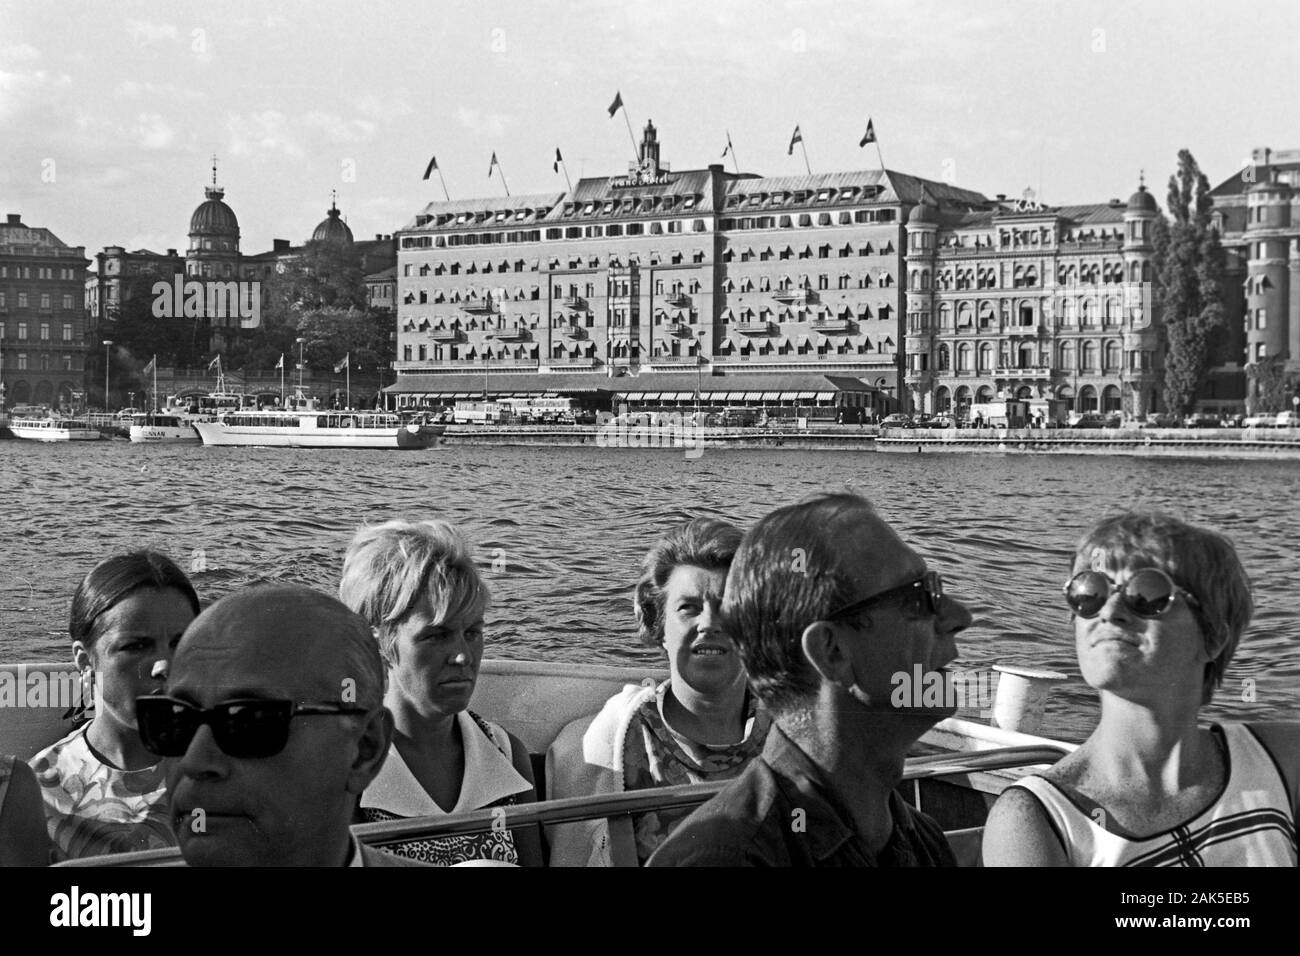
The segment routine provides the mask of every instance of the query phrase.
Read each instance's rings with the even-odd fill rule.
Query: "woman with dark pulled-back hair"
[[[596,715],[572,722],[562,730],[546,757],[551,799],[729,779],[739,775],[764,744],[770,721],[749,692],[740,655],[718,616],[727,574],[743,534],[736,527],[718,519],[698,518],[675,527],[647,553],[633,597],[639,639],[647,646],[663,648],[671,676],[657,686],[627,686]],[[643,864],[690,810],[646,813],[634,819],[636,860],[618,858],[604,819],[551,828],[551,866]]]
[[[81,582],[73,597],[69,625],[74,663],[82,674],[83,687],[97,690],[94,718],[36,756],[30,763],[40,784],[55,862],[64,859],[175,846],[166,802],[164,765],[142,743],[135,719],[135,698],[161,690],[167,665],[184,630],[200,611],[200,601],[190,581],[177,565],[158,551],[142,550],[109,558],[96,565]]]

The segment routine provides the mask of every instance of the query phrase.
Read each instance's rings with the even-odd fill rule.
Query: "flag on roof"
[[[792,155],[794,147],[798,143],[802,143],[802,137],[800,127],[796,124],[788,149],[788,155]]]
[[[728,154],[732,152],[733,148],[731,141],[728,130],[727,135],[727,144],[722,154],[721,158],[725,158]]]
[[[348,366],[350,359],[350,353],[348,353],[343,360],[337,363],[334,367],[334,373],[341,373]]]
[[[156,370],[156,354],[151,360],[142,370],[142,374],[148,374]]]
[[[608,110],[611,119],[619,109],[623,107],[623,103],[621,99],[621,91],[617,91],[613,102],[610,106]]]
[[[220,363],[220,355],[218,355],[208,364],[208,371],[212,370],[214,367],[218,367]]]
[[[424,173],[423,177],[424,181],[429,179],[433,171],[437,170],[436,156],[433,156],[430,160]]]
[[[277,363],[274,369],[284,369],[284,353],[281,354]]]
[[[860,142],[860,147],[865,147],[867,144],[876,142],[876,134],[875,134],[872,120],[869,118],[865,133]]]
[[[499,162],[494,151],[491,157],[489,168],[488,177],[490,178],[492,174],[493,167],[499,166]]]
[[[557,146],[555,153],[555,159],[553,163],[553,171],[557,173],[560,163],[563,162],[560,150]]]

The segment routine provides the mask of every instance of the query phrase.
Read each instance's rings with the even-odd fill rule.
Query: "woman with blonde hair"
[[[444,520],[395,520],[359,529],[347,551],[339,590],[340,600],[370,622],[388,671],[385,704],[395,719],[394,740],[382,770],[360,798],[362,822],[455,813],[536,800],[528,751],[514,735],[468,710],[483,653],[485,612],[490,598],[462,534]],[[427,862],[448,865],[480,860],[541,866],[540,836],[536,827],[411,841],[384,849]]]

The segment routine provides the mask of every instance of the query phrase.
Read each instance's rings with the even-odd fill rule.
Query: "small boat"
[[[420,449],[435,446],[445,431],[445,426],[414,422],[406,423],[395,413],[376,411],[330,411],[307,409],[290,411],[271,410],[231,412],[214,421],[196,422],[194,426],[205,445],[312,448]]]
[[[129,428],[129,437],[131,442],[152,444],[197,443],[201,440],[194,426],[194,419],[187,415],[160,413],[142,413],[132,416]]]
[[[15,438],[47,442],[57,442],[99,440],[103,438],[99,428],[87,421],[67,418],[15,418],[10,422],[9,427]]]

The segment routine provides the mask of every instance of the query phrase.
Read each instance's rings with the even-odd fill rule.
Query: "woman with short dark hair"
[[[575,721],[563,729],[548,754],[549,797],[558,798],[735,778],[763,747],[770,721],[748,690],[740,655],[720,620],[719,610],[727,573],[742,537],[740,530],[718,519],[698,518],[674,528],[646,554],[633,597],[638,637],[647,646],[663,647],[671,676],[656,686],[629,686],[607,702],[600,714]],[[613,863],[643,863],[690,810],[648,813],[634,820],[636,859],[617,859],[611,850],[607,824],[602,820],[554,827],[551,831],[551,865],[609,865]]]
[[[161,690],[167,665],[184,630],[200,611],[199,599],[189,579],[168,557],[156,551],[143,550],[111,557],[95,566],[80,583],[73,597],[69,625],[74,662],[82,675],[83,694],[95,694],[94,718],[36,756],[30,763],[41,786],[49,835],[54,845],[54,860],[175,846],[166,802],[164,765],[142,743],[136,724],[135,698]]]
[[[986,865],[1047,865],[1296,866],[1296,816],[1300,805],[1300,722],[1199,724],[1198,714],[1220,684],[1253,611],[1248,579],[1231,543],[1222,535],[1157,512],[1132,512],[1100,521],[1080,540],[1064,590],[1073,617],[1076,651],[1084,680],[1101,694],[1099,726],[1079,748],[1040,775],[1026,777],[1004,792],[991,812],[983,839]]]

